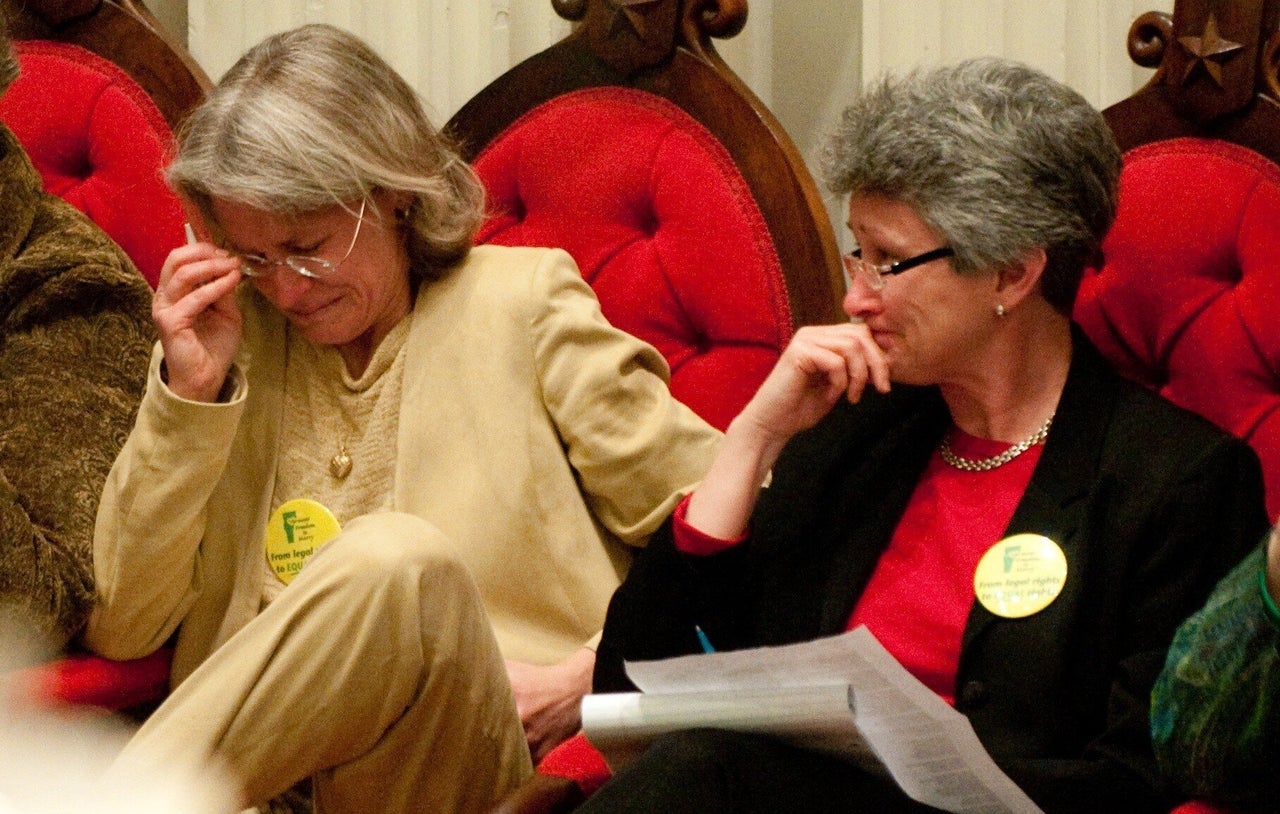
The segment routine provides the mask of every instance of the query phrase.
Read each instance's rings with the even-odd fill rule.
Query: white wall
[[[188,0],[188,31],[191,52],[215,81],[247,49],[265,36],[308,22],[327,22],[350,30],[366,39],[423,95],[440,124],[473,95],[509,67],[569,34],[570,24],[554,14],[549,0]]]
[[[718,48],[727,60],[767,102],[804,156],[812,156],[861,81],[886,70],[900,70],[981,55],[999,55],[1026,61],[1071,85],[1100,109],[1121,100],[1146,82],[1152,71],[1133,65],[1126,51],[1129,24],[1147,10],[1173,11],[1173,0],[861,0],[767,0],[772,4],[769,76],[766,84],[753,72],[756,64],[731,40]],[[845,241],[839,202],[828,201],[838,235]],[[751,0],[751,15],[742,37],[750,32],[759,0]]]
[[[923,0],[906,3],[895,0],[864,0],[863,67],[868,74],[920,64],[954,60],[984,54],[998,54],[1028,62],[1067,82],[1100,107],[1126,97],[1149,73],[1133,65],[1127,56],[1126,37],[1130,23],[1147,10],[1172,10],[1172,0]]]
[[[1130,22],[1147,9],[1172,9],[1172,0],[786,0],[751,0],[747,28],[736,39],[716,42],[723,55],[803,142],[814,121],[829,120],[861,78],[877,72],[983,54],[1003,55],[1028,61],[1073,85],[1100,107],[1122,98],[1144,81],[1146,72],[1129,63],[1124,42]],[[499,72],[568,33],[568,24],[554,15],[549,0],[148,0],[149,7],[168,25],[188,24],[191,50],[215,79],[248,47],[266,35],[304,22],[325,21],[347,27],[369,40],[426,95],[439,114],[447,116]]]
[[[747,25],[738,38],[717,42],[717,49],[778,117],[805,157],[811,156],[861,80],[879,73],[982,54],[1001,55],[1028,61],[1073,86],[1100,108],[1119,100],[1144,83],[1150,72],[1130,63],[1125,43],[1130,23],[1146,10],[1172,10],[1171,0],[752,0]],[[244,50],[268,34],[306,22],[327,21],[350,29],[369,40],[424,96],[440,123],[499,73],[568,33],[569,25],[554,14],[549,0],[146,0],[167,25],[187,23],[191,51],[215,81]]]

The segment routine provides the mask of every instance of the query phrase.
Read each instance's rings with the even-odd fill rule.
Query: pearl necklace
[[[982,459],[968,459],[956,455],[951,448],[951,431],[944,436],[939,448],[940,455],[945,462],[956,469],[968,472],[983,472],[995,469],[1011,461],[1032,447],[1044,441],[1047,436],[1056,413],[1056,410],[1033,435],[997,455]]]

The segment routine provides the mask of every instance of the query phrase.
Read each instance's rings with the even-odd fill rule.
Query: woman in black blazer
[[[1114,216],[1120,156],[1103,120],[1078,94],[1024,65],[986,58],[878,83],[849,108],[826,153],[828,184],[849,197],[849,225],[860,248],[846,260],[851,280],[845,306],[851,323],[801,329],[758,394],[731,426],[703,484],[649,546],[614,598],[597,661],[597,691],[630,689],[621,661],[698,652],[697,628],[721,650],[795,642],[866,625],[915,676],[966,715],[996,762],[1046,811],[1166,811],[1177,800],[1159,779],[1149,739],[1148,698],[1174,628],[1267,530],[1258,460],[1245,444],[1116,376],[1069,321],[1075,290]],[[755,736],[693,731],[661,739],[588,802],[588,811],[927,811],[891,784],[852,766]],[[973,586],[999,584],[1001,565],[1039,577],[1050,588],[1029,599]]]

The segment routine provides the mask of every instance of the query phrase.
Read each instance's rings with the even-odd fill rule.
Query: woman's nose
[[[277,267],[269,277],[261,280],[258,287],[264,295],[278,308],[282,310],[290,310],[311,287],[313,283],[312,279],[297,273],[285,267]]]
[[[855,274],[850,277],[843,303],[843,310],[849,318],[865,319],[881,312],[884,306],[881,291],[874,288],[859,274]]]

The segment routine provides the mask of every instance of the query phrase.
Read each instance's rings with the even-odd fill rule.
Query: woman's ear
[[[414,203],[415,197],[413,193],[406,191],[385,191],[386,203],[393,212],[399,213],[408,211]]]
[[[412,192],[396,190],[388,190],[379,188],[373,194],[373,198],[382,217],[392,218],[392,223],[398,225],[403,224],[406,214],[414,203],[415,197]]]
[[[996,290],[1000,305],[1010,311],[1038,289],[1047,264],[1047,254],[1043,248],[1037,248],[1030,251],[1017,263],[998,272]]]

